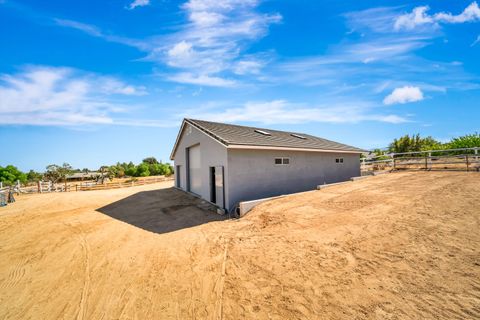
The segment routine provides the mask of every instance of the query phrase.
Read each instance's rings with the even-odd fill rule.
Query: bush
[[[14,185],[18,179],[22,184],[26,183],[27,179],[27,175],[19,170],[18,169],[18,168],[12,165],[8,165],[5,167],[1,167],[0,165],[0,181],[5,185]]]

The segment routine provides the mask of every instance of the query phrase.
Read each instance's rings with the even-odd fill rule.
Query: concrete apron
[[[216,204],[207,200],[196,194],[177,187],[175,186],[173,186],[173,188],[186,193],[197,198],[214,207],[217,214],[222,215],[226,214],[226,210],[220,207]]]

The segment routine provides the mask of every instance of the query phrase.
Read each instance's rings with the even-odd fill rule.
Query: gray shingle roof
[[[191,119],[185,119],[186,122],[203,131],[225,145],[241,145],[256,146],[279,147],[327,150],[335,151],[364,152],[364,150],[354,147],[325,139],[306,134],[301,133],[281,131],[254,127],[243,126]],[[271,135],[266,135],[254,130],[267,131]],[[306,138],[304,139],[298,137],[292,136],[292,134]]]

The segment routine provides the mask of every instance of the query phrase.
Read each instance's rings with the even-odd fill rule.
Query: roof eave
[[[178,145],[179,142],[184,129],[185,124],[187,123],[191,125],[209,137],[226,147],[228,146],[228,141],[225,140],[216,135],[209,130],[200,125],[194,121],[195,120],[184,118],[181,127],[178,134],[173,148],[170,156],[170,160],[174,161],[174,158]]]

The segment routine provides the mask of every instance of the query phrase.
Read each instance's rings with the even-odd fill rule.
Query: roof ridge
[[[185,118],[185,120],[188,120],[194,122],[198,121],[202,122],[206,122],[214,124],[225,125],[233,126],[238,127],[252,129],[264,130],[269,131],[279,132],[293,134],[305,135],[309,135],[310,137],[314,137],[318,139],[323,139],[309,134],[300,132],[296,132],[280,130],[275,129],[258,127],[242,125],[229,123],[224,122],[220,122],[205,120],[197,119]],[[328,140],[326,139],[324,139],[324,140]]]

